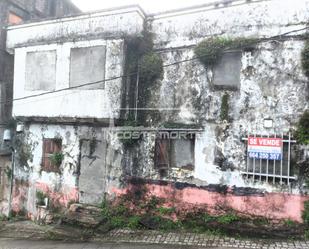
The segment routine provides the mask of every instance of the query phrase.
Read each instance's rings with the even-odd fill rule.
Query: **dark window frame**
[[[167,170],[170,168],[176,168],[185,169],[193,171],[195,167],[195,144],[196,138],[194,134],[192,133],[193,134],[187,136],[187,139],[182,139],[182,140],[187,141],[190,141],[191,145],[191,149],[190,153],[192,153],[193,163],[193,165],[186,165],[179,167],[175,165],[177,154],[176,156],[175,147],[175,141],[180,140],[181,140],[181,139],[171,139],[167,138],[157,137],[155,143],[155,159],[154,157],[155,168],[159,170]]]

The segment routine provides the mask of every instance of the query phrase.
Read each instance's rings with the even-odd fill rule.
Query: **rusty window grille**
[[[249,179],[251,179],[254,181],[266,182],[275,184],[277,183],[290,185],[290,183],[296,179],[293,175],[293,169],[291,166],[291,145],[297,142],[291,138],[291,134],[283,135],[285,134],[277,135],[278,134],[272,135],[263,136],[256,134],[250,134],[249,132],[247,137],[242,139],[246,142],[246,170],[241,173]],[[281,138],[283,143],[282,156],[280,160],[262,159],[250,158],[248,151],[248,137],[274,138]]]
[[[48,139],[44,138],[43,141],[43,146],[42,165],[42,170],[48,172],[59,172],[59,167],[51,162],[50,158],[54,153],[61,152],[62,148],[62,144],[61,146],[62,141],[58,139]]]

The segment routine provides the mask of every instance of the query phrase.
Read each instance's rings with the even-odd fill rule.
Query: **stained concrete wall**
[[[117,142],[116,137],[105,128],[100,128],[84,126],[54,125],[48,125],[32,124],[26,127],[24,134],[20,134],[18,138],[25,144],[31,153],[26,164],[17,159],[16,165],[16,179],[15,188],[13,196],[13,209],[16,213],[21,210],[26,210],[30,218],[35,217],[37,212],[36,205],[36,191],[43,191],[49,198],[51,204],[57,207],[64,207],[72,202],[81,201],[85,203],[99,204],[104,197],[105,192],[113,195],[110,189],[120,187],[123,174],[121,161],[123,152],[121,143]],[[64,159],[60,167],[59,173],[42,171],[43,138],[58,138],[62,139],[62,151]],[[97,143],[91,144],[93,140]]]
[[[246,170],[245,152],[246,146],[242,139],[246,137],[248,132],[267,135],[287,133],[294,127],[303,111],[309,108],[308,101],[308,80],[304,75],[301,65],[301,53],[304,47],[304,40],[300,37],[294,36],[304,34],[308,15],[309,1],[284,1],[275,1],[252,1],[248,4],[241,1],[235,1],[227,6],[221,6],[208,5],[204,7],[187,9],[182,11],[165,13],[153,16],[149,21],[155,36],[156,47],[165,65],[174,64],[165,68],[164,77],[158,90],[159,100],[153,101],[150,107],[165,110],[173,107],[173,111],[161,111],[162,123],[167,122],[199,125],[203,130],[203,136],[196,139],[195,150],[195,167],[193,171],[185,172],[180,172],[176,168],[171,177],[175,176],[180,181],[195,183],[199,185],[216,184],[264,189],[268,191],[288,191],[287,187],[265,182],[254,182],[246,179],[241,173]],[[216,74],[220,69],[205,68],[198,60],[194,60],[194,48],[197,43],[212,36],[231,38],[236,37],[261,38],[287,33],[282,40],[274,38],[270,40],[258,43],[253,51],[242,51],[237,67],[240,66],[239,85],[234,89],[220,90],[212,86],[216,83]],[[224,94],[229,94],[229,123],[221,122],[220,117],[222,98]],[[272,119],[274,123],[273,127],[269,129],[264,127],[264,119]],[[299,193],[302,189],[297,181],[289,191]],[[216,157],[221,157],[225,166],[216,162]],[[224,74],[219,81],[229,80]],[[148,145],[153,148],[154,142]],[[180,64],[176,61],[185,61]]]

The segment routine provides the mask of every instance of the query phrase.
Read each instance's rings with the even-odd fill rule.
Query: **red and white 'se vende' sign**
[[[248,140],[248,156],[251,158],[259,159],[278,160],[282,160],[282,156],[283,140],[282,138],[271,138],[251,137],[249,135]]]

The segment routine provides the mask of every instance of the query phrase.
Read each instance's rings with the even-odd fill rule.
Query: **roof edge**
[[[6,29],[9,30],[20,29],[35,26],[37,26],[49,24],[61,22],[66,22],[71,21],[77,19],[84,19],[94,17],[104,16],[108,15],[125,13],[136,12],[142,17],[140,18],[146,19],[147,17],[146,13],[145,12],[140,6],[141,5],[125,5],[127,6],[116,7],[104,9],[96,11],[84,12],[76,14],[66,16],[59,18],[56,17],[52,18],[42,19],[38,21],[32,22],[34,21],[26,22],[21,24],[15,25],[10,25],[6,26]]]

